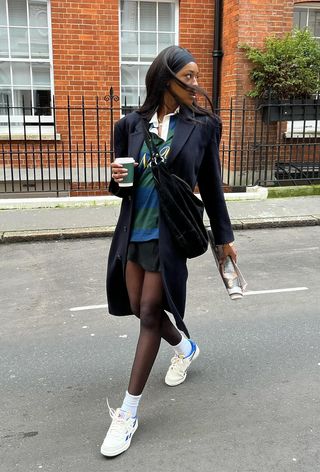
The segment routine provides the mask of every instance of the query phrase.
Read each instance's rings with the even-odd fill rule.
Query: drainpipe
[[[220,89],[221,63],[223,55],[222,44],[222,38],[223,6],[223,0],[215,0],[215,6],[214,29],[214,40],[212,56],[213,56],[213,75],[212,96],[212,100],[215,111],[219,108]]]

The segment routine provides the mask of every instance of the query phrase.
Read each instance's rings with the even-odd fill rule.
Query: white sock
[[[137,409],[142,395],[137,396],[131,395],[127,390],[124,398],[123,403],[120,409],[122,413],[130,413],[133,418],[137,415]]]
[[[187,357],[191,354],[192,348],[191,344],[188,338],[185,338],[183,335],[181,341],[177,345],[173,346],[174,350],[178,356],[181,355],[185,357]]]

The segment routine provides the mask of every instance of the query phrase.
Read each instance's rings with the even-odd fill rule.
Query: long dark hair
[[[210,107],[210,109],[203,108],[195,102],[193,105],[189,106],[182,104],[180,110],[182,114],[187,107],[193,112],[193,115],[200,115],[215,116],[212,103],[206,92],[201,87],[187,85],[177,77],[172,68],[176,61],[177,55],[181,53],[182,48],[178,46],[170,46],[160,52],[148,69],[145,82],[146,84],[146,98],[143,104],[138,111],[144,118],[149,120],[153,115],[157,109],[163,105],[165,90],[166,92],[168,82],[173,79],[183,88],[201,95],[206,99]]]

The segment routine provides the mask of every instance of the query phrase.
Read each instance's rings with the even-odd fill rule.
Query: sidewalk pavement
[[[81,198],[70,197],[66,199],[28,199],[0,200],[0,242],[4,243],[95,237],[105,237],[112,236],[119,212],[121,200],[115,197],[103,197]],[[227,205],[234,230],[250,229],[320,225],[320,195],[283,198],[266,198],[268,193],[252,192],[251,195],[245,194],[226,194]],[[207,217],[205,223],[208,224]]]

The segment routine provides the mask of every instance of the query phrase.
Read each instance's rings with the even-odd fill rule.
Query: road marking
[[[291,292],[308,290],[310,288],[306,287],[294,287],[296,288],[275,289],[271,290],[249,291],[245,291],[244,294],[246,296],[264,294],[272,293],[276,293]],[[102,305],[94,305],[75,307],[70,308],[69,311],[73,312],[78,311],[82,311],[99,309],[103,309],[109,307],[107,306],[109,305],[106,304]]]
[[[93,305],[77,307],[73,307],[68,310],[73,312],[76,311],[80,311],[91,310],[98,309],[107,308],[108,305],[106,304],[102,305]]]
[[[308,290],[308,287],[297,287],[293,288],[278,289],[268,290],[252,291],[248,291],[244,292],[245,297],[246,296],[255,295],[272,293],[276,293],[291,292]]]
[[[292,252],[293,253],[301,252],[312,251],[318,251],[319,249],[319,247],[306,247],[304,248],[300,248],[289,250],[288,253]]]

